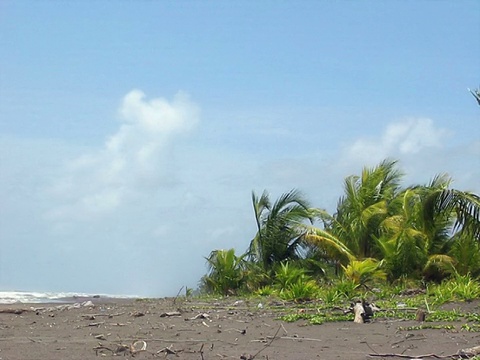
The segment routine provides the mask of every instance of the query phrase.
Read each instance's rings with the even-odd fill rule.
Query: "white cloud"
[[[359,174],[363,166],[374,166],[384,159],[389,158],[399,161],[398,167],[405,173],[404,186],[408,186],[412,184],[427,184],[436,174],[447,173],[455,182],[451,185],[457,189],[478,192],[478,178],[480,174],[478,141],[469,142],[461,141],[457,143],[449,139],[458,140],[458,135],[453,130],[437,127],[432,119],[424,118],[409,118],[404,120],[388,124],[377,137],[362,137],[344,147],[339,157],[339,161],[332,165],[332,173],[340,173],[343,177],[353,174]]]
[[[68,166],[67,172],[51,189],[60,204],[48,214],[51,218],[63,220],[85,218],[106,214],[120,207],[127,198],[152,192],[160,186],[169,186],[175,182],[175,173],[172,169],[172,155],[174,142],[182,135],[193,129],[199,120],[199,110],[184,93],[178,93],[171,102],[161,98],[146,100],[144,92],[133,90],[124,97],[119,110],[121,124],[117,132],[108,138],[102,148],[74,159]]]
[[[389,124],[384,131],[382,135],[377,138],[361,138],[346,147],[344,155],[346,161],[352,161],[361,162],[366,165],[378,162],[388,157],[392,157],[397,158],[406,155],[416,154],[426,149],[437,148],[441,148],[444,140],[450,133],[445,129],[439,129],[435,127],[433,121],[428,118],[409,118],[402,121]]]

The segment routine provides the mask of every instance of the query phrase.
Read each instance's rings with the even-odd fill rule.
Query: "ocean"
[[[0,291],[0,304],[39,303],[73,303],[83,301],[86,299],[94,298],[113,299],[133,299],[138,298],[138,296],[132,295],[122,295],[100,294],[91,294],[67,292],[40,292],[18,291]]]

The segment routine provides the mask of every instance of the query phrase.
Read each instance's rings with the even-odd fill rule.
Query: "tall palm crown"
[[[339,201],[333,219],[328,226],[328,230],[337,237],[359,258],[366,258],[373,257],[378,254],[375,238],[379,236],[379,225],[388,215],[390,202],[394,199],[399,190],[402,174],[395,167],[397,161],[385,160],[374,168],[364,168],[361,176],[350,176],[346,178],[344,186],[345,194]]]
[[[447,188],[451,181],[447,175],[438,175],[427,185],[410,187],[402,191],[391,201],[389,215],[380,223],[380,235],[377,241],[390,273],[393,278],[406,275],[420,275],[429,257],[433,254],[445,253],[449,245],[448,230],[452,224],[451,218],[442,214],[436,214],[430,223],[425,221],[426,204],[433,193]]]
[[[272,270],[273,266],[282,261],[298,258],[298,251],[306,228],[301,225],[310,220],[309,204],[297,190],[293,190],[280,196],[273,204],[270,202],[269,195],[265,192],[259,197],[254,193],[252,193],[252,200],[257,227],[257,232],[250,244],[248,252],[249,258],[260,265],[266,270]]]
[[[480,241],[480,197],[474,193],[445,188],[446,189],[440,189],[432,193],[425,205],[425,219],[426,223],[431,225],[435,220],[436,215],[441,214],[445,216],[453,217],[455,221],[452,231],[459,231],[474,237],[478,241]]]

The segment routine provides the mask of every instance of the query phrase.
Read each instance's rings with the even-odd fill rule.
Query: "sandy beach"
[[[339,359],[400,358],[389,355],[401,354],[406,358],[414,358],[423,355],[446,356],[456,354],[458,350],[473,347],[480,344],[479,333],[461,330],[462,321],[451,322],[453,329],[426,329],[410,331],[400,330],[420,324],[415,321],[406,321],[377,317],[369,324],[357,324],[350,321],[310,325],[306,321],[286,322],[277,319],[283,314],[298,311],[316,311],[313,306],[305,310],[298,306],[293,309],[281,304],[259,300],[224,299],[207,301],[178,299],[107,300],[99,298],[85,300],[77,307],[56,304],[48,305],[1,305],[0,310],[0,359],[5,360],[50,360],[61,359],[80,360],[116,357],[141,359],[153,358],[209,360],[216,359],[268,359],[272,360],[311,359]],[[478,303],[462,303],[448,305],[465,312],[478,312]]]

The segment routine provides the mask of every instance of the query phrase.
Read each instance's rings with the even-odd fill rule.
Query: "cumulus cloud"
[[[61,204],[48,214],[54,218],[68,218],[73,216],[77,218],[96,216],[113,211],[123,204],[127,198],[147,194],[162,186],[171,186],[175,181],[175,172],[172,168],[172,160],[173,146],[178,137],[192,130],[199,120],[199,108],[183,93],[178,93],[170,102],[162,98],[147,100],[144,93],[139,90],[131,90],[122,100],[119,111],[121,124],[117,132],[110,136],[100,149],[76,158],[68,164],[66,173],[51,189]]]
[[[344,146],[339,154],[338,161],[331,165],[331,174],[340,174],[339,179],[352,174],[359,174],[363,166],[374,166],[384,159],[389,158],[399,161],[399,167],[405,174],[404,185],[419,184],[427,184],[436,174],[447,173],[454,181],[453,186],[458,189],[478,192],[478,178],[480,174],[478,163],[479,155],[479,142],[450,141],[458,137],[454,130],[437,127],[433,120],[426,118],[411,118],[390,123],[375,137],[361,136],[350,144]]]
[[[349,161],[361,162],[368,164],[377,162],[388,157],[399,157],[416,154],[425,149],[441,148],[444,140],[450,133],[445,129],[436,128],[432,120],[428,118],[411,118],[401,121],[389,124],[384,131],[382,135],[377,138],[361,138],[346,147],[343,158]]]

